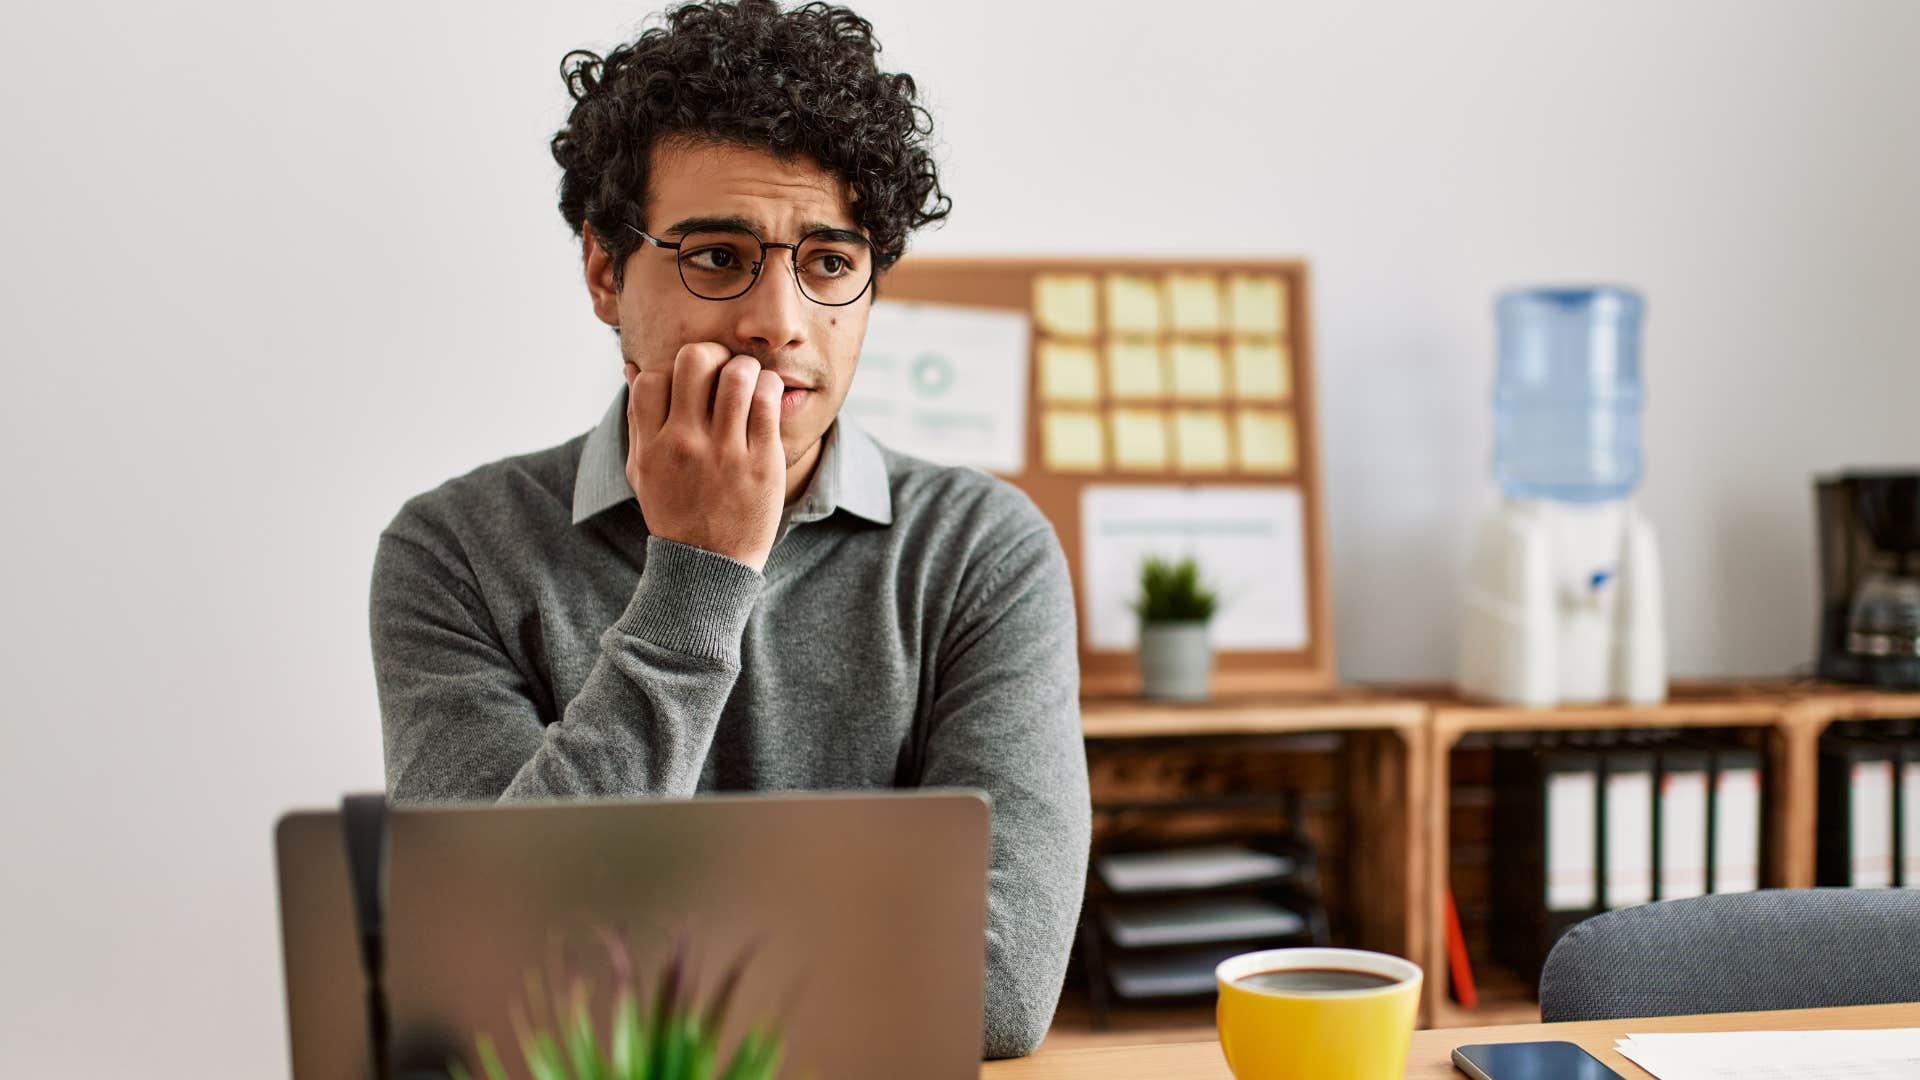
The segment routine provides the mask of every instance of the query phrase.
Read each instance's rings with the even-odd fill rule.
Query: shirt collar
[[[892,522],[891,488],[886,465],[878,444],[842,412],[828,429],[812,481],[787,515],[791,524],[822,520],[840,509],[882,526]],[[636,498],[624,472],[628,448],[626,417],[627,390],[623,385],[582,448],[573,497],[572,522],[576,525],[614,506]]]

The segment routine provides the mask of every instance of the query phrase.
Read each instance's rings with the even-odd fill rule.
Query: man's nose
[[[770,249],[752,288],[738,300],[736,332],[742,339],[762,344],[769,354],[802,341],[810,302],[801,294],[792,257],[784,249]]]

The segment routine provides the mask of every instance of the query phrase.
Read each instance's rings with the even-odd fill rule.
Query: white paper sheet
[[[1920,1027],[1907,1029],[1634,1034],[1616,1042],[1616,1050],[1661,1080],[1913,1080],[1920,1075]]]
[[[1115,944],[1123,948],[1147,947],[1249,940],[1265,937],[1285,937],[1302,934],[1306,929],[1305,920],[1295,912],[1269,900],[1247,896],[1181,897],[1124,907],[1108,906],[1102,910],[1102,919]]]
[[[1008,475],[1020,473],[1025,465],[1027,398],[1031,326],[1025,314],[1004,310],[881,300],[873,305],[854,381],[843,408],[878,441],[900,452],[945,464],[969,465]]]
[[[1131,606],[1140,591],[1141,564],[1149,554],[1169,558],[1196,557],[1203,582],[1218,591],[1220,604],[1209,629],[1216,649],[1299,649],[1307,644],[1304,520],[1299,489],[1289,486],[1219,486],[1193,487],[1094,485],[1083,490],[1081,511],[1083,633],[1093,649],[1133,649],[1138,642],[1138,618]]]
[[[1208,845],[1196,847],[1163,851],[1109,854],[1096,859],[1096,867],[1109,888],[1121,893],[1186,888],[1208,888],[1262,880],[1291,872],[1294,864],[1291,858],[1235,845]]]
[[[1126,999],[1208,993],[1215,988],[1214,971],[1218,964],[1246,950],[1241,946],[1217,946],[1209,949],[1133,952],[1123,953],[1110,962],[1109,969],[1115,992]]]

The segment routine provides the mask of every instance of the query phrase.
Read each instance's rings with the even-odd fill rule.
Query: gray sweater
[[[379,539],[371,590],[372,653],[383,720],[388,791],[396,802],[692,795],[698,792],[930,786],[980,788],[992,798],[984,1053],[992,1058],[1030,1053],[1052,1022],[1082,899],[1091,818],[1079,721],[1075,615],[1066,564],[1051,526],[1019,490],[977,471],[936,466],[885,450],[843,416],[831,428],[808,490],[788,511],[764,570],[648,534],[625,475],[624,387],[595,431],[550,449],[489,464],[408,501]]]

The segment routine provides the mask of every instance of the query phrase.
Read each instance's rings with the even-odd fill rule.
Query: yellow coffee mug
[[[1216,966],[1218,1034],[1227,1062],[1237,1080],[1401,1080],[1422,986],[1421,967],[1400,957],[1360,950],[1325,948],[1286,948],[1241,954]],[[1365,973],[1389,981],[1374,988],[1330,990],[1256,988],[1239,981],[1254,974],[1312,969]]]

